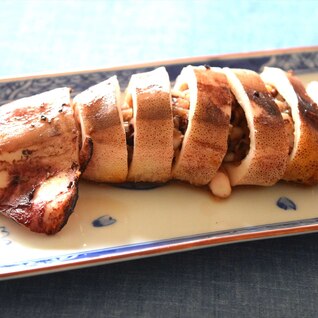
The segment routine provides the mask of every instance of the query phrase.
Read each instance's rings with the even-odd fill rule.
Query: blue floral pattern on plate
[[[287,228],[317,224],[318,218],[311,218],[313,219],[293,221],[271,224],[235,229],[224,231],[220,231],[171,239],[165,240],[160,240],[152,242],[148,242],[137,244],[131,244],[122,246],[84,251],[51,257],[28,260],[21,262],[6,264],[0,264],[0,268],[29,267],[39,267],[47,265],[55,265],[77,261],[84,261],[104,257],[109,257],[120,254],[124,254],[129,255],[129,253],[138,252],[156,248],[164,248],[171,245],[199,241],[211,238],[216,238],[224,236],[228,237],[230,236],[243,235],[251,232],[255,233],[280,229],[282,230]]]
[[[111,225],[115,223],[116,223],[116,219],[108,215],[104,215],[97,218],[92,221],[92,225],[95,227],[103,227]]]
[[[4,226],[0,226],[0,245],[10,245],[12,242],[9,238],[10,233],[8,229]]]
[[[277,201],[276,203],[278,207],[284,210],[297,210],[297,207],[295,203],[290,198],[286,197],[280,197]]]

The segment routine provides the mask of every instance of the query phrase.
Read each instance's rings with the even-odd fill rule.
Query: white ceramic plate
[[[304,187],[288,184],[279,184],[271,188],[249,187],[237,187],[230,198],[226,200],[217,200],[204,188],[196,188],[185,184],[174,182],[161,187],[147,190],[134,190],[90,183],[82,181],[80,185],[80,196],[74,212],[63,230],[54,236],[49,236],[32,233],[0,215],[0,278],[5,279],[112,262],[234,242],[296,234],[318,231],[318,187]],[[148,70],[159,65],[166,65],[173,81],[184,65],[191,64],[208,64],[214,66],[224,66],[248,68],[258,71],[265,65],[295,70],[305,82],[318,78],[318,47],[311,48],[218,57],[214,56],[177,61],[168,61],[136,66],[80,72],[69,74],[48,75],[0,80],[0,104],[60,86],[71,86],[74,90],[74,94],[114,74],[118,76],[123,89],[133,73]]]

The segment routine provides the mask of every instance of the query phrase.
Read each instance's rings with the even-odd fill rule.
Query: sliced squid
[[[234,95],[238,104],[234,105],[240,117],[244,116],[243,120],[240,120],[244,127],[248,129],[249,135],[243,137],[244,144],[249,143],[243,147],[243,151],[235,158],[227,158],[224,166],[229,176],[231,185],[254,185],[269,186],[274,184],[280,180],[284,174],[286,168],[288,156],[288,146],[287,137],[285,132],[283,119],[278,107],[275,103],[272,97],[268,92],[263,82],[258,74],[249,70],[224,68],[224,71],[227,77]],[[238,127],[242,124],[238,123]]]
[[[79,153],[79,136],[70,99],[70,90],[66,88],[60,88],[30,97],[18,100],[0,107],[0,213],[35,232],[53,234],[59,231],[67,221],[75,205],[78,195],[78,183],[81,172]]]
[[[301,81],[290,73],[286,73],[282,69],[266,67],[261,75],[263,79],[269,87],[273,87],[281,97],[281,98],[288,106],[293,127],[293,146],[290,154],[287,168],[283,178],[284,180],[307,184],[314,184],[318,182],[318,110],[317,105],[308,95],[304,86]]]
[[[178,179],[196,185],[208,185],[214,195],[223,198],[230,195],[232,187],[238,185],[255,185],[270,186],[282,179],[311,185],[318,182],[318,111],[317,102],[318,82],[311,82],[306,89],[298,78],[279,69],[265,68],[261,76],[250,70],[188,66],[183,69],[171,93],[168,73],[163,66],[152,71],[133,75],[127,88],[125,99],[120,100],[120,89],[116,76],[98,84],[77,95],[72,103],[70,99],[70,88],[61,88],[12,102],[0,108],[0,213],[36,232],[51,234],[58,232],[66,223],[75,206],[78,195],[78,182],[82,172],[86,179],[99,182],[165,182],[171,179]]]
[[[89,148],[88,146],[91,142],[93,146],[93,153],[89,162],[83,175],[84,178],[92,181],[118,183],[123,182],[127,179],[128,166],[126,138],[120,101],[120,88],[116,75],[106,80],[89,88],[75,97],[74,102],[75,111],[77,119],[80,124],[82,138],[81,157],[85,159],[89,154]]]
[[[129,147],[129,158],[130,162],[128,176],[128,181],[137,182],[167,182],[171,177],[171,169],[173,157],[173,121],[171,105],[171,100],[170,83],[168,73],[163,66],[152,71],[133,75],[127,88],[126,101],[127,106],[124,111],[131,114],[127,116],[130,123],[127,142]]]
[[[207,67],[197,67],[189,66],[184,68],[176,81],[174,89],[174,96],[173,107],[174,111],[175,133],[181,135],[175,157],[175,162],[172,173],[173,178],[185,181],[195,185],[207,185],[215,175],[219,168],[226,153],[231,109],[232,97],[225,75],[218,70]]]

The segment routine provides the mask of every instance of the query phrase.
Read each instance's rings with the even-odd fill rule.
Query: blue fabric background
[[[214,1],[202,0],[120,0],[116,1],[90,0],[67,1],[59,0],[0,0],[0,7],[0,76],[30,73],[63,71],[76,69],[95,68],[146,61],[161,60],[192,56],[240,52],[297,46],[317,45],[318,41],[317,25],[318,7],[316,1],[280,0],[237,1],[233,0]]]
[[[244,243],[91,268],[0,282],[0,317],[215,317],[317,317],[318,307],[318,234]],[[97,0],[85,1],[40,0],[20,1],[0,0],[0,77],[47,72],[61,72],[76,69],[98,68],[116,65],[193,56],[314,45],[318,45],[318,5],[316,1],[260,1],[198,1],[182,0],[134,1],[130,0],[108,1]]]

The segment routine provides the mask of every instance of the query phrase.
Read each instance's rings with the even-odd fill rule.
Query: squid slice
[[[318,182],[318,110],[317,106],[308,95],[302,82],[296,77],[277,68],[266,67],[261,75],[264,81],[270,85],[274,86],[279,93],[285,100],[291,108],[291,113],[294,126],[294,145],[290,155],[287,168],[283,178],[284,180],[297,182],[310,185]]]
[[[171,100],[170,83],[168,73],[164,67],[160,67],[152,71],[133,75],[127,89],[127,93],[126,100],[132,103],[133,115],[133,127],[134,131],[133,142],[133,151],[128,176],[128,181],[139,182],[167,182],[171,177],[171,170],[173,155],[173,121],[171,105]]]
[[[73,209],[78,197],[78,183],[81,172],[79,157],[79,136],[70,99],[70,88],[60,88],[40,94],[18,100],[0,107],[0,213],[27,227],[32,231],[49,234],[53,234],[59,231],[67,221]]]
[[[188,118],[188,126],[185,132],[180,152],[176,157],[175,163],[172,174],[173,178],[190,182],[195,185],[205,185],[209,183],[216,173],[219,168],[226,153],[227,147],[227,138],[229,130],[229,125],[231,109],[232,97],[225,75],[215,69],[208,67],[198,67],[188,66],[183,69],[176,82],[174,89],[176,91],[188,90],[190,95],[190,104]]]
[[[274,184],[281,179],[285,171],[288,157],[288,146],[287,137],[284,128],[284,124],[282,116],[272,97],[267,91],[265,85],[258,74],[249,70],[224,68],[224,71],[229,81],[233,93],[238,103],[240,104],[244,111],[249,131],[250,146],[247,155],[239,162],[235,162],[224,165],[228,173],[230,180],[232,186],[239,185],[256,185],[269,186]]]
[[[123,124],[123,119],[120,102],[120,88],[116,75],[106,80],[89,88],[75,97],[74,102],[76,117],[80,125],[82,138],[81,157],[85,160],[89,155],[89,148],[88,146],[91,142],[93,146],[93,154],[82,176],[86,179],[98,182],[107,182],[120,183],[126,180],[128,169],[127,152],[125,130]]]

